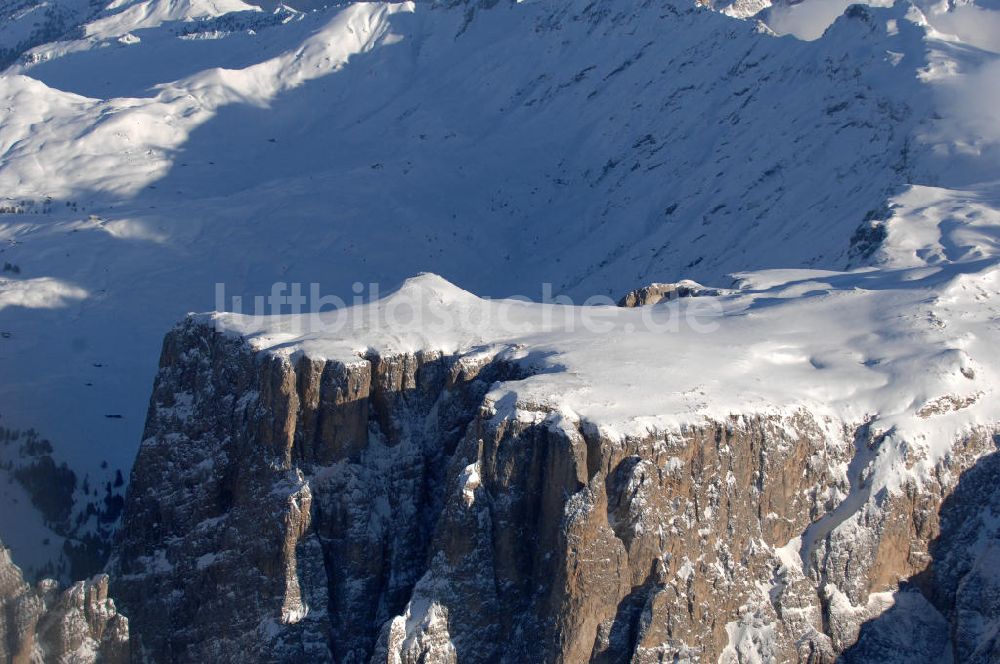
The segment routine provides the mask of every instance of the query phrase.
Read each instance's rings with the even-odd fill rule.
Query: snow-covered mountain
[[[781,2],[607,1],[247,4],[241,0],[149,0],[98,5],[66,2],[3,5],[0,49],[9,66],[0,77],[0,342],[3,499],[12,517],[1,536],[30,577],[43,571],[69,579],[101,566],[139,441],[163,333],[188,311],[231,307],[238,296],[248,312],[277,282],[316,285],[322,295],[376,300],[415,273],[431,271],[477,296],[542,298],[545,285],[580,304],[595,294],[614,299],[644,284],[690,278],[715,289],[724,334],[672,338],[673,353],[650,365],[674,386],[663,387],[623,359],[664,354],[658,337],[635,337],[583,354],[575,337],[503,337],[482,330],[447,343],[425,335],[405,349],[464,353],[479,343],[522,345],[552,357],[531,400],[561,407],[627,434],[771,408],[891,434],[876,456],[862,456],[827,486],[831,497],[813,505],[817,542],[873,515],[849,485],[863,476],[886,492],[940,478],[956,443],[996,425],[997,230],[1000,226],[999,7],[990,2]],[[351,343],[379,347],[378,339],[351,338]],[[741,623],[746,639],[763,637]]]

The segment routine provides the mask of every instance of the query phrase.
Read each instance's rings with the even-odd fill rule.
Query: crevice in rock
[[[802,536],[800,555],[804,570],[811,572],[815,579],[821,610],[823,633],[830,633],[830,598],[823,592],[828,582],[827,561],[814,560],[817,548],[821,542],[827,540],[832,532],[865,505],[871,496],[871,486],[865,477],[865,473],[877,454],[879,447],[889,434],[885,432],[876,435],[872,430],[872,421],[870,419],[856,429],[854,436],[854,446],[855,452],[848,465],[847,476],[850,484],[847,496],[833,509],[808,526]]]
[[[891,609],[863,623],[856,643],[846,650],[841,658],[845,664],[879,661],[904,661],[916,664],[931,664],[948,659],[973,664],[986,664],[1000,660],[1000,522],[1000,487],[996,480],[1000,473],[1000,452],[992,452],[982,457],[960,477],[954,489],[939,506],[940,533],[929,543],[930,562],[926,569],[901,583]],[[994,445],[1000,447],[1000,437],[994,435]]]
[[[663,589],[664,579],[664,569],[661,561],[655,559],[647,576],[641,584],[633,587],[627,596],[620,601],[609,629],[606,631],[599,629],[590,661],[593,664],[614,664],[619,662],[632,661],[636,654],[641,634],[641,621],[654,594]]]

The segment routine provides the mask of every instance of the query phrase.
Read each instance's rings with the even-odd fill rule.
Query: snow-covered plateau
[[[0,296],[0,540],[0,602],[23,617],[0,620],[0,654],[29,661],[71,661],[602,662],[1000,662],[1000,400],[1000,4],[992,0],[879,0],[863,5],[831,0],[564,0],[253,4],[239,0],[0,0]],[[291,313],[293,288],[313,313]]]

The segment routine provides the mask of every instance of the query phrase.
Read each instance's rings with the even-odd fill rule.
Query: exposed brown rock
[[[11,560],[9,550],[0,545],[0,661],[22,664],[41,662],[58,662],[123,664],[129,661],[129,635],[128,620],[116,611],[115,604],[108,596],[108,576],[99,575],[61,591],[55,581],[43,580],[34,588],[24,582],[21,571]]]
[[[705,287],[693,281],[685,280],[677,283],[653,283],[646,286],[629,292],[619,301],[618,306],[630,308],[652,305],[664,300],[674,300],[680,298],[704,296],[715,296],[721,294],[721,290]]]
[[[517,367],[491,356],[455,357],[432,353],[373,354],[345,363],[253,351],[245,342],[190,321],[168,335],[114,561],[114,592],[132,618],[133,636],[150,660],[397,662],[587,662],[742,661],[750,654],[785,662],[831,663],[856,642],[863,626],[888,609],[900,582],[930,565],[929,543],[939,534],[938,509],[959,478],[993,444],[986,432],[975,433],[946,460],[934,486],[909,484],[894,494],[869,496],[863,470],[847,463],[875,452],[884,439],[863,424],[853,428],[817,421],[809,412],[737,415],[677,430],[621,440],[604,434],[598,425],[516,401]]]

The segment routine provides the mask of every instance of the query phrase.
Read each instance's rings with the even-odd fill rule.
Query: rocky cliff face
[[[415,589],[405,614],[384,627],[376,661],[418,662],[434,650],[425,643],[449,634],[460,661],[670,661],[677,657],[716,659],[728,643],[726,625],[752,594],[759,579],[771,579],[772,545],[785,542],[828,506],[821,488],[839,482],[830,472],[846,449],[836,445],[828,449],[824,434],[806,413],[789,418],[739,417],[693,429],[676,436],[653,436],[616,445],[591,426],[568,420],[561,414],[524,410],[515,418],[485,416],[471,428],[452,466],[448,504],[438,524],[428,570]],[[434,625],[434,612],[448,617],[447,625]],[[477,634],[494,634],[484,642]]]
[[[819,421],[808,412],[738,415],[692,427],[620,440],[569,413],[518,399],[515,386],[526,370],[498,354],[369,353],[351,364],[252,348],[246,341],[190,319],[167,337],[112,568],[113,590],[133,625],[133,649],[152,661],[216,661],[457,662],[784,661],[829,662],[857,651],[888,609],[907,605],[898,582],[930,569],[943,578],[925,583],[933,600],[914,613],[956,635],[952,648],[972,625],[986,648],[996,648],[982,624],[1000,615],[987,592],[971,592],[947,568],[970,580],[989,563],[992,548],[971,556],[964,547],[942,545],[946,534],[979,532],[966,519],[941,525],[937,512],[964,470],[995,444],[986,432],[972,433],[941,468],[935,486],[905,486],[891,495],[867,495],[864,462],[882,441],[868,426]],[[951,496],[974,512],[982,494]]]
[[[984,663],[1000,661],[1000,518],[1000,454],[992,453],[964,475],[956,489],[945,502],[941,511],[941,531],[930,547],[931,565],[917,580],[936,607],[951,618],[949,629],[956,661]]]
[[[108,576],[100,575],[61,591],[55,581],[46,580],[33,587],[25,583],[20,569],[12,562],[8,550],[0,544],[0,661],[21,664],[51,662],[82,664],[90,662],[105,662],[109,664],[123,664],[129,661],[129,624],[127,619],[117,611],[114,603],[108,596]]]
[[[921,572],[904,582],[892,608],[863,624],[855,643],[845,651],[843,661],[849,664],[869,662],[950,661],[983,664],[1000,661],[1000,641],[998,635],[1000,612],[1000,567],[997,563],[997,553],[1000,542],[1000,487],[996,480],[1000,471],[1000,454],[993,452],[984,457],[964,474],[929,522],[938,533],[918,558]]]
[[[450,459],[492,380],[510,377],[513,368],[490,362],[490,358],[448,358],[432,353],[361,358],[350,364],[252,354],[243,343],[190,323],[167,336],[141,451],[134,469],[120,541],[113,564],[116,594],[143,628],[136,634],[141,648],[155,658],[193,660],[223,656],[233,660],[255,657],[263,646],[275,661],[318,656],[347,662],[367,660],[381,624],[402,608],[426,567],[425,556],[444,495],[439,489]]]

